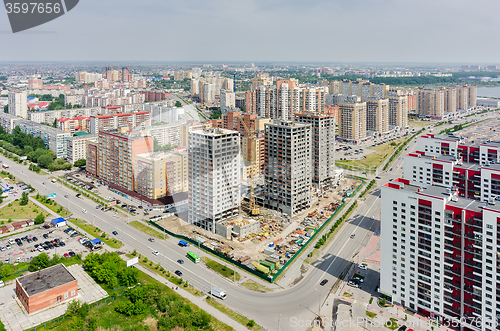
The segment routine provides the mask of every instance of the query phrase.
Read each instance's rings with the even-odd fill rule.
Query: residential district
[[[423,68],[331,66],[229,65],[171,66],[59,65],[0,66],[0,161],[2,165],[0,217],[0,330],[168,330],[173,329],[266,330],[495,330],[500,312],[500,222],[500,140],[499,99],[479,95],[476,82],[496,84],[499,68],[474,66]],[[406,84],[410,77],[421,84]]]

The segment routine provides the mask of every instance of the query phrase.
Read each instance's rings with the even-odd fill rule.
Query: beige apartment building
[[[186,148],[175,148],[172,152],[162,153],[144,153],[135,155],[135,191],[140,194],[152,199],[158,199],[179,193],[188,191],[188,156]]]
[[[360,141],[366,137],[366,102],[361,102],[357,103],[339,103],[339,110],[340,118],[339,137],[342,139],[340,140],[357,142]]]
[[[449,87],[444,89],[444,111],[447,112],[456,112],[457,108],[457,89],[453,87]]]
[[[388,112],[389,120],[389,126],[403,128],[407,127],[408,123],[408,111],[409,107],[408,96],[403,95],[401,96],[393,96],[389,97],[389,114]]]
[[[417,102],[416,113],[420,115],[425,115],[433,117],[442,117],[444,114],[444,96],[445,92],[443,90],[429,89],[418,89],[417,92]]]
[[[389,131],[389,99],[378,99],[376,100],[366,100],[366,130],[381,133]]]

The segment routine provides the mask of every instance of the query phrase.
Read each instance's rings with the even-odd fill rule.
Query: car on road
[[[67,195],[64,195],[65,198],[69,198],[69,195],[65,194]]]
[[[154,238],[149,238],[148,241],[153,242],[154,242]]]
[[[118,214],[115,212],[113,215],[113,217],[116,217]]]
[[[96,209],[100,209],[102,206],[103,205],[98,205],[97,204]]]
[[[350,237],[352,240],[355,236],[355,234],[351,234]]]
[[[379,176],[374,177],[377,179],[381,179],[381,177]]]
[[[155,250],[153,252],[152,250],[152,254],[156,256],[160,253],[159,252]]]
[[[367,265],[363,264],[361,264],[357,267],[362,270],[367,270]]]
[[[321,286],[324,286],[327,282],[328,284],[328,280],[327,279],[323,279],[320,283]]]
[[[181,277],[182,276],[182,272],[178,270],[177,269],[174,273],[178,276]]]
[[[181,259],[180,259],[176,261],[180,264],[184,264],[184,261]]]
[[[79,193],[75,195],[77,196],[76,197],[78,198],[82,195]]]
[[[114,235],[118,235],[118,232],[117,231],[113,231],[112,234]]]
[[[392,171],[394,169],[392,168],[391,167],[389,171]]]
[[[87,210],[85,209],[82,210],[83,213],[87,213]]]

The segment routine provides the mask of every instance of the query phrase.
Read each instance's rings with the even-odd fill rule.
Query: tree
[[[28,197],[28,193],[23,191],[22,196],[20,200],[20,206],[24,206],[28,204],[29,200]]]
[[[77,167],[81,167],[86,166],[86,159],[80,159],[76,161],[75,160],[74,166]]]
[[[180,101],[176,101],[175,106],[176,107],[182,107],[182,105]]]
[[[57,128],[57,119],[54,119],[54,121],[52,125],[54,128]]]
[[[45,219],[45,216],[44,218],[43,213],[39,213],[35,218],[34,221],[35,225],[39,225],[44,223]]]
[[[8,113],[8,105],[5,105],[4,108],[4,113]]]
[[[53,161],[51,157],[49,155],[45,154],[46,155],[41,155],[37,160],[38,165],[43,168],[47,168],[52,162]]]
[[[29,265],[28,270],[32,272],[46,268],[49,266],[49,256],[45,253],[41,253],[33,258]]]

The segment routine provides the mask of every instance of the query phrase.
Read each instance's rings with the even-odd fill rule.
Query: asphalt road
[[[10,172],[17,177],[29,183],[41,193],[56,193],[56,201],[73,212],[73,217],[81,218],[95,224],[107,233],[118,230],[118,238],[124,242],[125,248],[130,247],[172,271],[179,270],[183,271],[183,278],[188,280],[190,284],[202,290],[210,288],[212,284],[225,289],[228,296],[224,303],[231,308],[244,314],[269,330],[277,330],[279,322],[281,330],[300,330],[305,328],[293,327],[292,319],[303,320],[312,320],[318,313],[319,307],[326,299],[334,282],[351,261],[357,262],[354,258],[367,242],[375,230],[379,228],[380,210],[380,186],[388,181],[401,175],[403,159],[398,160],[392,165],[393,171],[377,173],[381,178],[374,189],[366,197],[365,201],[359,201],[360,205],[354,214],[341,229],[336,238],[325,250],[323,257],[314,263],[304,278],[293,287],[268,293],[262,293],[249,290],[220,277],[200,264],[193,264],[184,257],[189,249],[179,247],[175,239],[157,240],[152,243],[148,241],[148,235],[130,226],[126,222],[113,218],[111,214],[95,209],[95,203],[85,199],[76,198],[74,192],[59,184],[53,184],[44,176],[35,175],[24,166],[15,164],[1,155],[1,160],[11,165]],[[322,286],[318,284],[323,279],[329,279],[328,285]],[[415,149],[415,141],[408,146],[408,151]],[[182,265],[177,263],[178,258],[187,261]],[[152,254],[153,249],[161,253],[157,257]],[[327,311],[322,311],[322,315],[330,315]],[[64,194],[69,194],[69,199],[64,198]],[[354,240],[348,237],[355,233]],[[197,253],[197,248],[190,248]],[[443,126],[438,129],[443,129],[448,126]],[[83,213],[83,208],[89,212]]]

